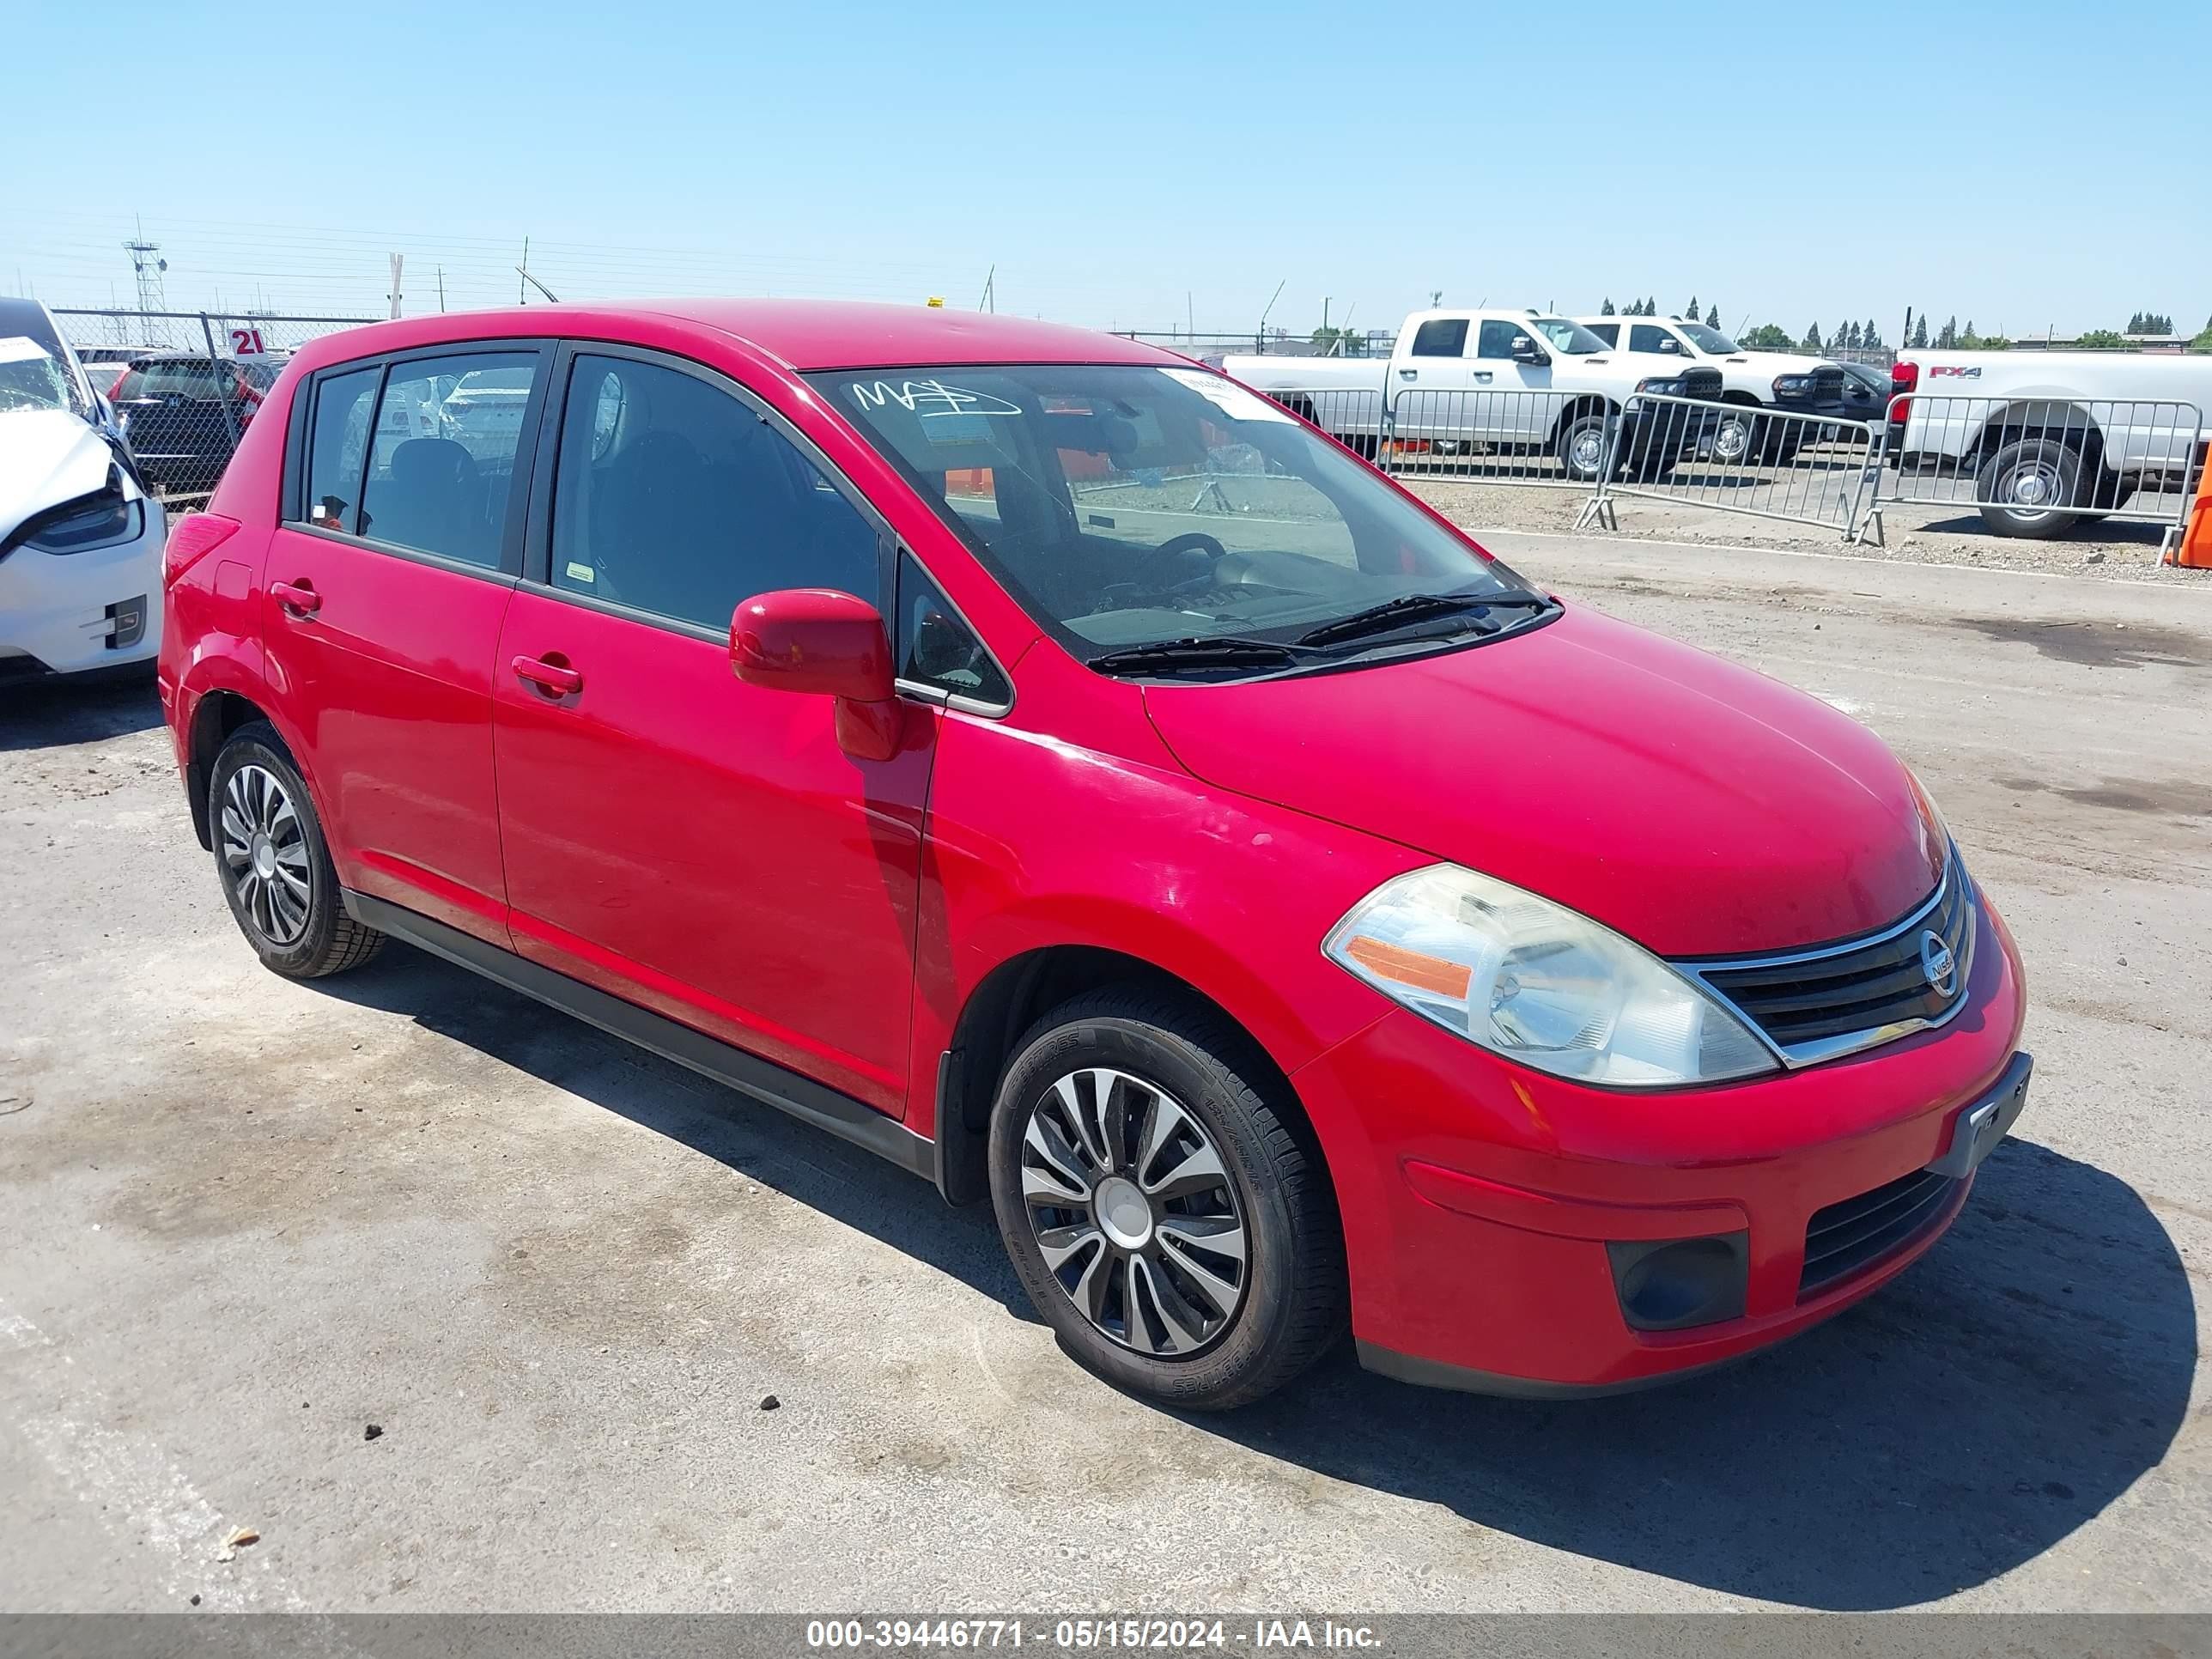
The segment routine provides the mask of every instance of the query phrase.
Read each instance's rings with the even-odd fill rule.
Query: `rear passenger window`
[[[306,520],[319,527],[351,532],[354,508],[359,500],[374,398],[380,371],[372,368],[324,378],[315,389],[307,453]]]
[[[1586,325],[1591,332],[1599,337],[1607,347],[1617,347],[1619,340],[1619,325],[1612,323],[1595,323]]]
[[[439,356],[391,365],[377,411],[359,534],[383,542],[490,568],[501,564],[514,463],[538,364],[536,353],[486,352]]]
[[[1431,319],[1419,325],[1410,354],[1418,356],[1459,357],[1464,353],[1468,325],[1466,319]]]
[[[717,631],[727,629],[738,604],[758,592],[790,587],[827,587],[881,603],[877,538],[873,526],[799,450],[749,405],[726,391],[686,372],[632,360],[581,355],[574,358],[559,447],[552,515],[551,585]]]

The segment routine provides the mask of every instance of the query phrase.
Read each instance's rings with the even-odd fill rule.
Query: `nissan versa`
[[[1620,1389],[1717,1364],[1794,1334],[1875,1291],[1942,1234],[2026,1097],[2017,953],[1924,792],[1873,734],[1814,698],[1545,593],[1316,429],[1234,382],[1158,349],[1063,327],[917,307],[690,301],[421,318],[334,334],[293,359],[211,500],[168,538],[159,683],[194,818],[240,930],[270,968],[303,979],[356,967],[393,935],[662,1054],[932,1178],[955,1203],[988,1198],[1025,1289],[1073,1356],[1118,1386],[1187,1407],[1234,1407],[1286,1383],[1350,1327],[1369,1368],[1421,1382],[1528,1395]]]

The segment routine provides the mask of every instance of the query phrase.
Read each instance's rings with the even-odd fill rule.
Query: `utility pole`
[[[517,268],[519,272],[518,294],[518,305],[526,305],[526,291],[529,239],[526,234],[523,245],[521,263]]]
[[[446,312],[446,301],[442,278],[442,265],[437,266],[437,283],[439,297],[439,308],[441,315]]]
[[[1284,288],[1286,284],[1286,278],[1279,282],[1278,287],[1261,314],[1255,335],[1255,352],[1264,354],[1266,347],[1266,331],[1267,318]]]
[[[139,237],[123,245],[131,256],[137,281],[138,310],[142,315],[167,310],[161,276],[167,268],[166,259],[159,258],[159,245],[144,240],[142,233]]]
[[[402,316],[402,276],[404,263],[404,254],[394,252],[389,256],[391,288],[388,295],[390,319],[398,319]]]
[[[1195,335],[1194,324],[1194,304],[1191,290],[1187,289],[1187,335],[1194,341]]]

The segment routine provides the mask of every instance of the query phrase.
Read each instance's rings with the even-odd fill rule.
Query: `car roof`
[[[369,325],[323,340],[343,341],[344,356],[365,356],[422,345],[532,334],[607,338],[610,324],[674,321],[693,324],[728,334],[797,370],[1033,362],[1158,365],[1188,363],[1178,354],[1098,331],[1018,317],[926,306],[788,299],[676,298],[568,303],[428,317]],[[337,361],[331,353],[316,350],[312,362]]]
[[[0,298],[0,336],[25,336],[48,348],[58,348],[61,343],[58,330],[43,301],[12,296]]]

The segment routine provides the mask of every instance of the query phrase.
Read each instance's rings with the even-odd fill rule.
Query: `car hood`
[[[26,520],[56,505],[101,489],[115,456],[99,432],[81,417],[66,410],[32,410],[0,413],[0,541],[11,535]]]
[[[1942,868],[1945,838],[1906,770],[1872,732],[1826,705],[1767,678],[1595,613],[1571,609],[1551,623],[1472,648],[1350,672],[1244,684],[1146,687],[1146,706],[1164,741],[1188,770],[1215,785],[1374,834],[1539,892],[1594,917],[1662,955],[1681,956],[1772,951],[1840,939],[1890,924],[1930,893]]]

